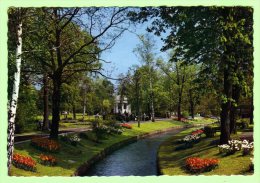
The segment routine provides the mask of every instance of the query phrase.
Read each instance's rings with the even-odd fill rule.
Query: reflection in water
[[[142,176],[157,175],[157,168],[156,161],[157,149],[162,141],[171,136],[181,131],[181,129],[176,129],[176,130],[169,132],[157,135],[143,139],[139,140],[136,142],[122,148],[118,150],[107,156],[107,157],[96,164],[87,172],[86,176],[131,176],[129,175]]]

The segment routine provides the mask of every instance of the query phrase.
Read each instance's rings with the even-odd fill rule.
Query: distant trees
[[[252,25],[252,8],[248,7],[161,7],[159,8],[140,8],[140,12],[132,12],[130,15],[133,21],[147,21],[152,16],[153,20],[148,30],[159,36],[167,31],[165,30],[171,28],[167,33],[168,35],[164,40],[165,44],[162,50],[173,49],[175,53],[172,59],[176,61],[181,59],[188,63],[202,64],[204,68],[202,72],[207,73],[207,78],[210,78],[218,89],[221,100],[221,133],[220,142],[225,144],[229,140],[231,127],[235,123],[234,118],[235,107],[238,102],[240,89],[247,91],[248,86],[245,82],[244,78],[248,75],[252,75],[253,61],[253,57],[252,34],[253,30]],[[230,122],[230,116],[232,119]]]
[[[154,117],[154,95],[153,80],[152,73],[156,71],[154,71],[155,67],[155,56],[154,52],[155,48],[155,43],[151,36],[150,37],[147,33],[146,35],[143,35],[139,36],[140,44],[138,44],[136,48],[134,50],[139,58],[141,62],[143,62],[147,68],[148,68],[147,73],[149,80],[149,100],[151,111],[151,119],[154,123],[155,120]]]

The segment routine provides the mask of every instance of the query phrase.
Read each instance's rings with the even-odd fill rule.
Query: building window
[[[125,110],[127,108],[127,104],[125,102],[124,107]]]

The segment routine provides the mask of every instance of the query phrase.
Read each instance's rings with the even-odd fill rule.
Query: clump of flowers
[[[118,128],[114,127],[110,127],[110,132],[113,133],[118,134],[122,134],[123,133],[123,129]]]
[[[235,152],[234,153],[237,151],[240,151],[241,150],[242,142],[239,140],[232,140],[234,139],[228,141],[228,143],[229,147],[230,145],[231,153]]]
[[[53,166],[57,164],[57,160],[54,156],[41,154],[39,158],[40,158],[40,163],[44,165],[51,166]]]
[[[249,141],[245,140],[242,141],[238,140],[230,140],[229,139],[228,144],[219,145],[218,148],[219,146],[219,152],[222,153],[226,153],[227,155],[234,154],[236,152],[241,150],[242,148],[242,153],[243,155],[247,155],[251,153],[253,151],[254,145],[253,147],[253,142],[249,143]]]
[[[51,152],[58,152],[60,148],[60,146],[58,142],[57,141],[43,138],[38,138],[40,139],[32,139],[31,141],[31,145],[41,150]]]
[[[222,145],[218,145],[219,149],[219,153],[224,153],[228,154],[230,151],[230,146],[228,144],[224,144]]]
[[[189,143],[194,142],[198,142],[200,139],[201,138],[200,135],[196,134],[194,135],[186,135],[183,139],[184,142]]]
[[[12,163],[15,167],[29,171],[36,171],[36,163],[31,157],[22,155],[16,153],[16,154],[13,155]]]
[[[82,141],[81,140],[77,135],[74,135],[69,138],[69,139],[72,145],[77,146],[78,142]]]
[[[242,153],[243,155],[247,155],[251,154],[254,148],[254,143],[253,142],[249,143],[249,141],[245,140],[243,140],[242,145]]]
[[[130,124],[124,123],[119,125],[121,126],[121,127],[129,129],[132,129],[132,126]]]
[[[186,167],[189,172],[194,173],[200,173],[208,171],[210,171],[216,167],[218,166],[219,161],[220,160],[211,158],[207,159],[202,159],[198,157],[191,157],[186,159]]]
[[[195,135],[200,135],[204,133],[204,131],[200,129],[194,131],[190,134]]]

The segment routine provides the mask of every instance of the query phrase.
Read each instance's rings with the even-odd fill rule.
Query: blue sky
[[[127,72],[129,67],[133,65],[141,65],[140,61],[136,55],[133,51],[137,44],[139,44],[139,40],[137,36],[135,34],[131,33],[127,30],[116,42],[112,49],[103,53],[101,56],[101,58],[107,61],[108,61],[112,62],[107,64],[106,63],[102,64],[104,65],[104,72],[106,75],[106,72],[110,73],[112,77],[117,78],[120,73],[125,73]],[[160,38],[151,33],[151,34],[156,42],[156,48],[155,52],[156,53],[156,58],[160,56],[160,57],[167,58],[167,54],[164,52],[160,52],[160,48],[162,47],[163,43],[160,39]],[[140,34],[144,34],[148,32],[146,30],[147,24],[143,24],[136,27],[134,32],[139,35]]]

